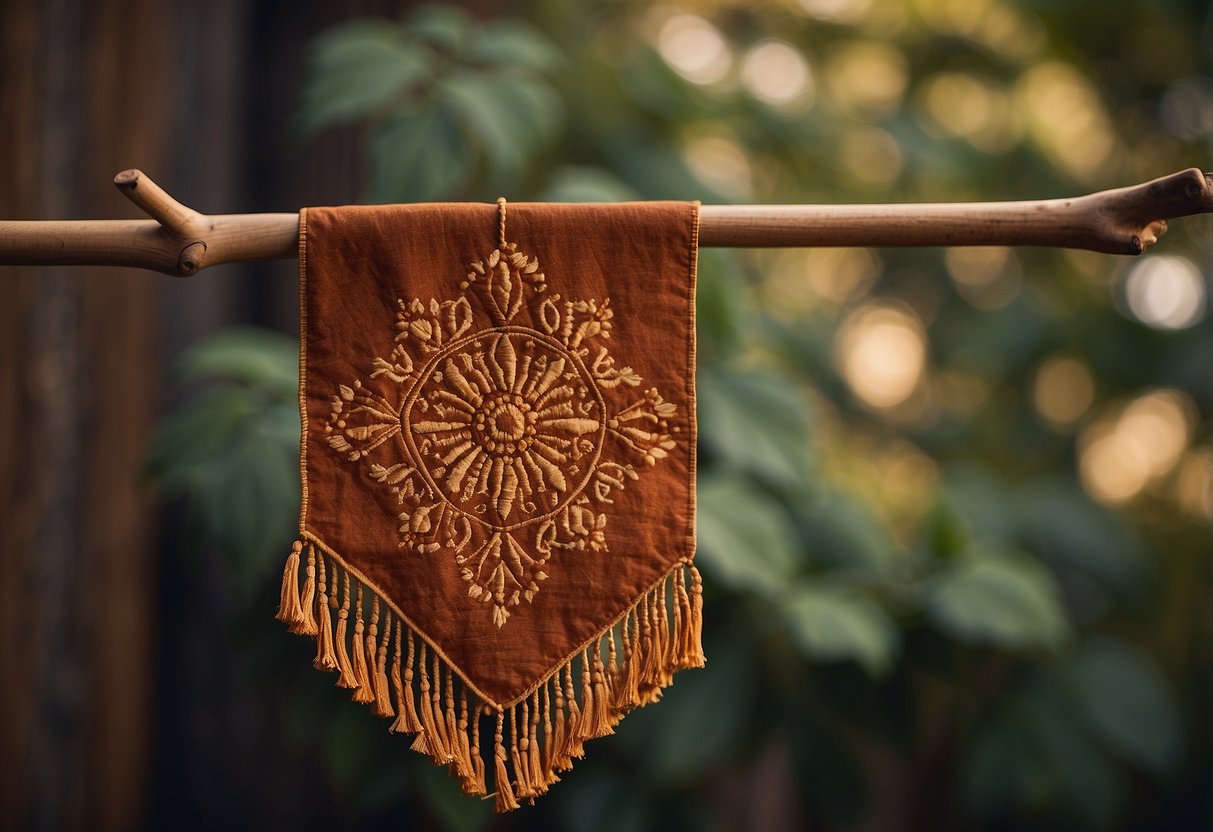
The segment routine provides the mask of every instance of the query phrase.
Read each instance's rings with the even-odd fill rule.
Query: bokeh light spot
[[[1192,325],[1202,317],[1206,307],[1206,287],[1200,271],[1189,259],[1176,255],[1156,255],[1145,259],[1134,265],[1125,284],[1125,298],[1132,314],[1145,324],[1162,329],[1181,329]]]
[[[821,248],[809,250],[805,257],[803,278],[807,279],[810,290],[819,297],[835,304],[839,304],[856,300],[866,294],[883,270],[883,264],[879,256],[868,248]]]
[[[1053,356],[1046,360],[1038,369],[1035,375],[1032,388],[1032,402],[1039,414],[1054,427],[1064,428],[1073,424],[1086,412],[1093,402],[1095,390],[1094,381],[1088,368],[1081,362],[1071,357]]]
[[[741,70],[742,84],[751,95],[770,106],[783,109],[806,104],[811,97],[813,90],[813,80],[808,64],[800,53],[792,46],[782,41],[771,39],[760,42],[750,49],[743,59]]]
[[[871,304],[854,311],[840,327],[836,340],[838,366],[844,380],[858,399],[875,408],[891,408],[905,402],[917,388],[924,370],[926,351],[925,333],[919,320],[904,308],[881,304]]]
[[[731,51],[720,31],[708,21],[698,16],[689,14],[678,14],[669,18],[660,28],[657,41],[657,48],[663,59],[672,69],[687,80],[697,84],[709,84],[722,80],[729,71],[732,61]]]
[[[967,73],[955,72],[942,72],[927,80],[920,89],[919,105],[927,121],[926,127],[945,136],[964,139],[978,149],[990,153],[1001,153],[1010,150],[1019,138],[1020,130],[1013,113],[1010,99],[1004,90],[987,81]]]
[[[1119,504],[1132,499],[1148,485],[1171,471],[1183,455],[1195,420],[1196,407],[1189,396],[1181,391],[1165,389],[1146,394],[1132,401],[1116,418],[1101,420],[1084,431],[1079,441],[1079,473],[1084,487],[1094,498],[1110,504]]]
[[[1206,520],[1213,521],[1213,448],[1206,447],[1188,455],[1178,472],[1176,480],[1176,494],[1180,506],[1193,515]]]
[[[798,0],[799,5],[806,15],[819,20],[835,23],[853,23],[861,19],[873,5],[873,0]]]
[[[1097,92],[1087,77],[1070,65],[1055,60],[1042,63],[1025,72],[1017,84],[1017,104],[1024,116],[1032,136],[1044,154],[1065,171],[1079,180],[1098,183],[1119,148],[1111,121]]]

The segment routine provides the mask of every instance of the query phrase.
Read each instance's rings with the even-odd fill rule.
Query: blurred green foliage
[[[699,274],[700,557],[707,584],[707,670],[683,674],[662,703],[632,715],[526,817],[500,820],[501,828],[719,829],[762,809],[777,824],[823,829],[1173,829],[1209,824],[1209,692],[1210,355],[1213,333],[1202,294],[1183,326],[1153,326],[1125,294],[1130,265],[1115,258],[1050,251],[703,252]],[[351,20],[318,38],[301,95],[299,130],[355,125],[366,138],[373,201],[668,198],[778,202],[1030,198],[1124,184],[1206,160],[1213,145],[1213,51],[1194,34],[1211,23],[1203,3],[1117,0],[1099,6],[1003,0],[842,0],[738,6],[699,0],[681,9],[626,2],[586,5],[534,0],[507,17],[478,20],[453,6],[426,6],[398,21]],[[238,331],[197,346],[180,367],[186,382],[210,374],[220,381],[167,417],[152,444],[152,470],[170,493],[185,493],[232,558],[235,581],[273,586],[295,508],[294,343]],[[290,734],[301,747],[325,746],[333,798],[354,819],[421,811],[444,830],[486,829],[494,819],[356,707],[335,707],[324,677],[300,677]],[[1206,295],[1212,251],[1207,220],[1189,220],[1161,246],[1195,264]],[[1153,450],[1148,469],[1124,468],[1135,440]],[[1135,412],[1157,417],[1151,432],[1133,435]]]

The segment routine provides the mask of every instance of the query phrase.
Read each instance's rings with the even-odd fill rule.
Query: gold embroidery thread
[[[456,300],[397,300],[394,345],[387,357],[374,357],[366,386],[360,378],[334,392],[325,431],[329,446],[394,495],[399,506],[399,547],[420,556],[450,550],[470,596],[491,606],[492,621],[500,628],[521,601],[531,602],[548,574],[542,568],[561,551],[608,555],[607,514],[614,492],[640,476],[636,465],[654,465],[677,445],[676,404],[665,402],[656,387],[640,391],[623,407],[614,411],[603,393],[642,387],[642,378],[628,366],[618,366],[608,348],[613,314],[609,298],[568,300],[550,292],[539,262],[505,241],[505,205],[500,202],[501,245],[486,257],[471,264]],[[481,301],[481,315],[469,299],[475,293]]]

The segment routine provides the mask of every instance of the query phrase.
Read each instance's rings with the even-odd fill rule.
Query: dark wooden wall
[[[210,820],[227,821],[242,801],[222,776],[190,795],[188,758],[197,752],[199,765],[220,765],[240,749],[237,695],[223,686],[228,655],[214,624],[223,603],[216,562],[183,562],[177,517],[161,516],[139,473],[147,436],[172,392],[165,390],[166,366],[183,346],[222,324],[239,320],[293,330],[296,313],[293,263],[218,267],[191,281],[120,269],[0,267],[0,761],[0,815],[5,829],[161,829],[178,795],[187,804],[214,797],[222,804]],[[302,204],[355,202],[361,189],[355,135],[335,135],[303,146],[285,130],[308,41],[319,29],[347,16],[394,13],[392,3],[117,0],[6,0],[0,8],[0,216],[15,219],[135,216],[135,210],[109,183],[117,171],[139,166],[182,201],[205,212],[292,210]]]

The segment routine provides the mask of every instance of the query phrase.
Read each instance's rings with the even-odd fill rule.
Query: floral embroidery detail
[[[471,596],[491,605],[494,624],[502,626],[520,600],[532,601],[546,575],[542,568],[556,552],[608,553],[606,505],[613,503],[612,494],[639,477],[635,464],[653,465],[675,447],[677,407],[651,387],[622,409],[612,409],[603,392],[639,387],[643,379],[631,368],[617,366],[605,343],[611,336],[613,313],[609,300],[565,300],[549,292],[538,262],[510,243],[471,265],[456,301],[399,301],[391,354],[373,359],[368,384],[341,385],[331,400],[331,414],[325,429],[329,445],[394,494],[400,507],[400,547],[422,555],[450,549]],[[605,459],[608,434],[616,437],[631,459]],[[468,298],[479,295],[481,314]]]

